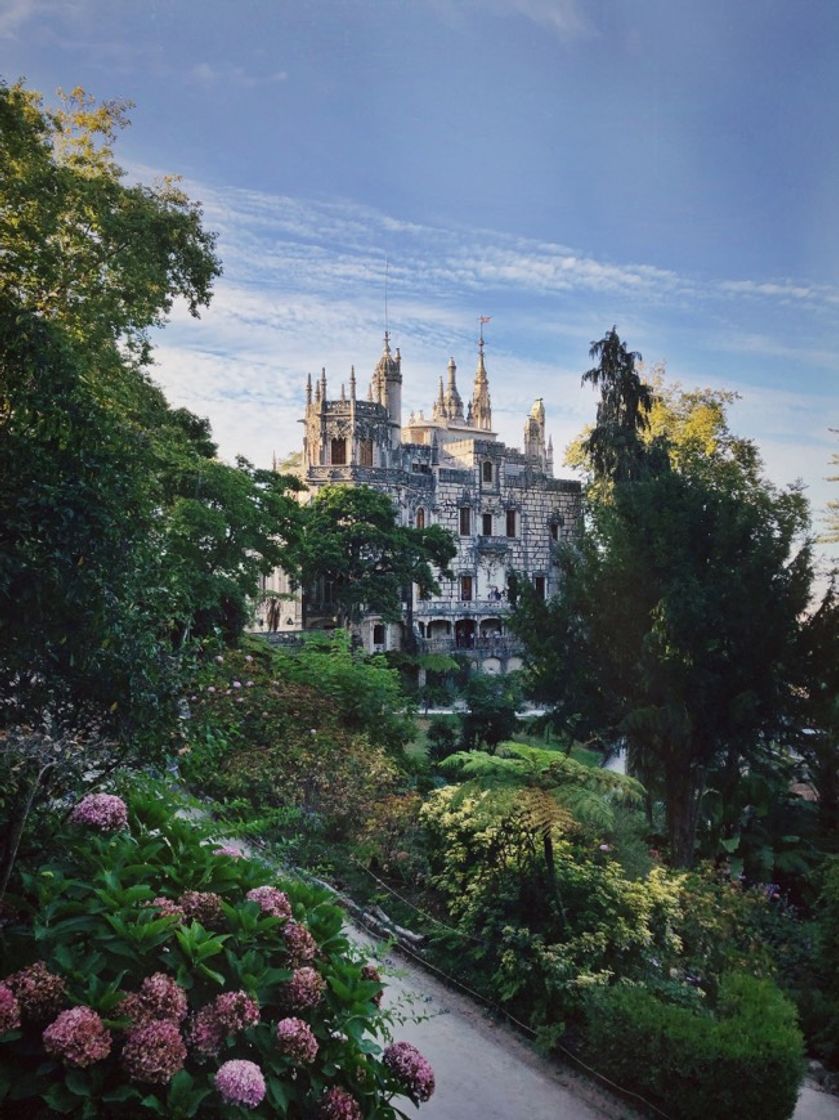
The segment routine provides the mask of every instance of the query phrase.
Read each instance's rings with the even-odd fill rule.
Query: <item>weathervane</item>
[[[483,328],[484,324],[491,321],[492,316],[487,316],[481,315],[479,318],[480,329],[479,346],[482,352],[484,345]]]

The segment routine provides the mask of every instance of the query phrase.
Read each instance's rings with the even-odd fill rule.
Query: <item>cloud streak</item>
[[[698,380],[739,390],[743,398],[732,409],[732,427],[762,445],[770,475],[780,484],[802,475],[816,510],[828,500],[826,427],[836,403],[823,385],[824,371],[838,368],[828,337],[815,330],[837,293],[823,285],[763,280],[700,279],[642,263],[603,261],[558,242],[520,238],[486,229],[446,228],[413,222],[341,199],[305,199],[185,182],[189,195],[203,200],[206,225],[218,230],[225,271],[211,308],[197,325],[183,310],[177,311],[158,351],[157,375],[172,400],[209,416],[224,456],[240,453],[263,465],[299,446],[305,375],[326,366],[330,392],[336,394],[354,362],[362,393],[381,349],[387,273],[389,323],[404,357],[404,410],[429,409],[449,355],[456,356],[461,393],[469,394],[474,366],[478,313],[491,314],[487,353],[496,428],[507,443],[520,444],[523,419],[535,396],[544,397],[559,463],[563,448],[592,416],[596,398],[579,384],[591,337],[617,319],[623,335],[644,351],[677,351],[670,373],[688,385]],[[776,389],[766,383],[767,368],[777,368]],[[140,179],[153,177],[149,168],[133,169]],[[796,370],[795,389],[788,388],[790,368]]]

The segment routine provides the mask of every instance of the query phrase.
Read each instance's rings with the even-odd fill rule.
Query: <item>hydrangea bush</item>
[[[263,864],[247,857],[232,859],[202,838],[201,828],[174,815],[164,797],[145,791],[127,799],[81,803],[55,838],[56,859],[23,873],[16,919],[2,931],[2,958],[9,966],[0,978],[0,1114],[11,1120],[44,1120],[51,1116],[126,1120],[144,1114],[175,1119],[234,1115],[391,1120],[399,1114],[397,1099],[428,1100],[435,1081],[428,1063],[409,1044],[391,1041],[391,1017],[379,1007],[383,987],[377,970],[350,945],[342,929],[342,914],[325,893],[295,882],[280,882]]]

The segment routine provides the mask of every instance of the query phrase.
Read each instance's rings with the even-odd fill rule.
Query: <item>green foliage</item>
[[[151,787],[131,795],[130,831],[95,836],[72,824],[54,832],[54,857],[22,874],[23,890],[16,902],[22,916],[3,930],[3,960],[9,972],[38,959],[67,983],[67,1004],[88,1006],[100,1015],[113,1039],[110,1055],[83,1068],[53,1060],[44,1053],[40,1025],[24,1021],[23,1030],[4,1035],[0,1047],[0,1092],[3,1114],[14,1120],[47,1114],[44,1106],[72,1117],[134,1117],[145,1113],[175,1119],[231,1114],[214,1085],[213,1077],[224,1060],[243,1059],[259,1064],[267,1084],[267,1097],[251,1116],[298,1115],[315,1107],[324,1089],[339,1083],[357,1097],[365,1114],[388,1120],[396,1115],[389,1101],[401,1089],[378,1056],[389,1033],[389,1016],[378,1011],[375,999],[382,986],[362,975],[362,962],[342,932],[342,914],[323,891],[292,881],[278,881],[272,871],[252,860],[216,855],[206,826],[174,816],[171,794]],[[120,1000],[153,974],[163,972],[184,989],[192,1016],[223,992],[243,991],[260,1005],[259,1023],[220,1037],[217,1053],[202,1059],[187,1035],[190,1050],[179,1073],[160,1084],[131,1078],[119,1057],[132,1022]],[[310,931],[317,948],[311,964],[322,978],[325,991],[316,1004],[301,1011],[289,1006],[287,985],[297,966],[284,934],[288,921],[269,914],[245,897],[249,889],[269,883],[282,888],[290,900],[294,921]],[[296,1063],[278,1049],[275,1033],[276,1022],[291,1013],[305,1018],[320,1047],[312,1064]],[[152,900],[161,895],[175,902],[186,890],[210,892],[222,901],[209,925],[162,913]]]
[[[362,824],[373,800],[394,790],[402,780],[393,759],[413,732],[395,672],[381,659],[352,653],[344,633],[327,640],[317,639],[295,652],[276,652],[260,642],[249,643],[253,653],[236,650],[205,656],[190,693],[189,751],[182,760],[182,772],[193,787],[220,799],[244,798],[259,812],[266,808],[297,808],[309,827],[335,838],[347,835]]]
[[[678,877],[670,877],[659,867],[642,880],[628,880],[606,845],[581,839],[573,815],[546,790],[536,788],[482,790],[469,784],[461,790],[449,786],[430,795],[420,814],[428,830],[431,879],[444,901],[448,918],[464,935],[454,947],[460,967],[474,967],[494,996],[536,1028],[562,1021],[578,1009],[581,994],[589,985],[606,983],[613,975],[641,978],[661,975],[680,948],[674,929],[679,917]],[[549,868],[543,844],[546,837],[551,839]],[[474,753],[459,758],[480,765]],[[484,761],[497,764],[501,760],[486,754]]]
[[[699,801],[709,768],[731,758],[733,774],[740,760],[759,754],[793,709],[790,660],[812,577],[808,548],[795,552],[798,535],[806,525],[806,505],[798,491],[778,492],[767,483],[754,486],[748,496],[709,486],[704,479],[672,472],[615,487],[610,503],[599,506],[590,536],[563,558],[562,593],[547,605],[525,596],[513,624],[528,643],[531,681],[537,696],[553,704],[556,720],[578,739],[597,733],[611,741],[627,740],[632,770],[665,802],[671,857],[686,865],[693,860]]]
[[[458,732],[458,722],[456,717],[442,716],[435,716],[430,721],[427,733],[428,747],[428,758],[435,763],[440,763],[457,750]]]
[[[161,324],[178,296],[185,299],[192,315],[209,302],[211,285],[221,270],[214,252],[215,236],[202,230],[200,206],[189,201],[171,177],[155,187],[126,184],[112,154],[116,134],[127,122],[125,105],[109,101],[98,106],[80,89],[74,90],[57,110],[45,111],[40,95],[19,85],[2,85],[0,89],[0,232],[4,252],[0,300],[31,310],[45,321],[62,323],[75,343],[96,352],[118,340],[127,341],[136,354],[145,351],[147,328]]]
[[[822,870],[820,893],[815,911],[815,921],[811,927],[813,936],[806,962],[807,967],[798,969],[790,987],[798,1005],[805,1029],[817,1056],[833,1069],[839,1069],[839,857],[831,856],[826,860]]]
[[[583,374],[582,380],[600,388],[601,396],[597,411],[597,422],[582,445],[583,455],[590,464],[595,480],[601,482],[624,482],[641,476],[645,466],[645,447],[640,435],[649,427],[648,414],[652,404],[652,395],[648,386],[642,382],[635,368],[641,357],[637,352],[629,352],[613,327],[602,339],[591,344],[590,357],[598,360],[598,365]]]
[[[789,1120],[794,1110],[803,1073],[803,1041],[795,1019],[795,1010],[771,982],[757,980],[744,974],[730,973],[723,978],[716,1008],[698,1011],[663,1002],[640,986],[618,985],[593,992],[586,1002],[586,1048],[598,1068],[624,1086],[659,1101],[673,1120],[703,1120],[711,1116],[736,1116],[745,1120]]]
[[[398,524],[396,510],[387,495],[363,486],[336,486],[323,486],[305,508],[303,533],[293,555],[304,587],[328,587],[332,605],[340,623],[357,620],[364,613],[376,613],[388,622],[401,619],[401,603],[414,583],[421,593],[436,593],[439,589],[433,569],[444,572],[457,551],[450,533],[435,525],[422,530]]]
[[[97,107],[81,90],[73,91],[58,111],[46,111],[36,94],[0,83],[0,250],[3,257],[0,296],[0,724],[117,740],[123,752],[154,759],[168,746],[176,725],[179,658],[189,633],[239,633],[259,576],[284,556],[297,511],[280,477],[242,465],[234,469],[217,462],[206,422],[169,406],[143,370],[149,359],[148,330],[162,324],[176,299],[183,298],[193,314],[209,301],[212,281],[220,272],[212,235],[201,229],[201,211],[169,180],[154,188],[126,184],[112,153],[116,133],[125,123],[124,107],[111,102]]]
[[[518,725],[516,712],[522,701],[521,687],[515,675],[493,676],[478,673],[469,677],[464,694],[467,711],[461,718],[462,726],[462,742],[466,749],[473,749],[484,743],[492,750],[503,740],[508,739],[513,735]]]

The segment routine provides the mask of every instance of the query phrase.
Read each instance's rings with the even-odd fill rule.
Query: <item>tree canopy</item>
[[[398,524],[396,509],[387,495],[366,487],[337,485],[321,487],[305,509],[302,534],[298,545],[292,552],[305,589],[320,587],[326,590],[332,607],[341,625],[356,621],[365,613],[379,614],[386,621],[398,621],[401,616],[403,598],[410,597],[412,584],[416,584],[421,594],[439,591],[434,569],[444,572],[457,551],[450,534],[437,525],[421,529]]]
[[[546,605],[525,593],[514,623],[528,644],[530,678],[539,696],[554,706],[555,720],[574,735],[628,743],[632,771],[664,802],[671,855],[678,864],[692,863],[700,802],[712,769],[730,756],[736,762],[754,755],[783,725],[793,706],[792,663],[802,613],[807,606],[812,574],[809,548],[803,536],[808,523],[806,502],[798,489],[778,490],[761,477],[759,458],[752,445],[729,436],[723,398],[718,395],[661,394],[655,402],[650,391],[647,408],[631,393],[646,425],[657,424],[659,463],[654,471],[628,471],[618,455],[611,460],[608,499],[595,493],[585,539],[562,555],[561,592]],[[624,430],[637,431],[637,423],[627,416]],[[608,457],[593,471],[597,480]]]
[[[77,89],[55,110],[46,110],[40,97],[22,86],[0,87],[0,528],[0,720],[37,723],[47,711],[76,726],[87,723],[119,738],[166,742],[155,729],[172,725],[177,691],[175,658],[189,634],[236,634],[244,622],[247,597],[256,593],[259,573],[277,564],[299,511],[282,476],[218,462],[207,423],[183,409],[173,410],[148,375],[149,328],[162,324],[176,299],[183,299],[193,314],[209,302],[212,282],[220,272],[213,235],[202,228],[200,206],[188,200],[171,179],[152,188],[128,183],[113,156],[113,143],[126,122],[125,105],[95,102]]]

